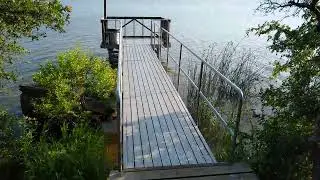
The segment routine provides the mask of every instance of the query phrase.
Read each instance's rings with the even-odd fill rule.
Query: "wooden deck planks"
[[[215,160],[211,152],[178,94],[152,49],[146,42],[142,43],[125,39],[124,51],[123,74],[123,118],[123,169],[137,168],[166,167],[184,165],[193,165],[210,163],[214,163]]]
[[[144,167],[143,160],[142,144],[141,139],[141,134],[139,121],[138,110],[140,109],[137,104],[137,96],[139,96],[138,81],[136,74],[135,69],[131,68],[134,62],[129,61],[128,64],[128,68],[130,72],[129,76],[130,86],[130,100],[131,104],[130,105],[131,111],[132,131],[134,152],[133,157],[134,155],[134,167]],[[129,48],[129,57],[133,59],[134,53],[133,48]]]
[[[175,125],[177,129],[179,129],[181,134],[186,134],[186,136],[182,136],[182,138],[186,137],[183,142],[187,142],[188,144],[189,145],[185,145],[188,153],[189,153],[188,157],[191,164],[202,164],[206,163],[203,158],[198,145],[197,144],[190,130],[189,126],[186,122],[185,118],[180,110],[179,106],[176,102],[174,97],[172,96],[177,96],[177,94],[174,89],[172,89],[168,88],[164,94],[163,95],[164,100],[170,103],[167,103],[169,107],[169,113],[175,114],[177,121],[174,121],[176,125]],[[164,77],[162,77],[162,73],[155,69],[153,70],[158,74],[157,79],[159,83],[160,81],[160,86],[165,86],[169,87]],[[152,67],[158,67],[158,66],[154,61],[150,61],[150,62],[154,62],[149,66]]]
[[[185,155],[183,152],[183,149],[177,135],[176,129],[174,128],[172,124],[172,120],[170,114],[166,113],[167,109],[166,104],[167,103],[163,102],[162,96],[159,96],[160,93],[155,93],[151,92],[151,93],[157,95],[154,97],[154,101],[157,112],[158,117],[160,118],[160,123],[162,128],[165,133],[166,138],[167,142],[167,146],[172,164],[173,165],[175,165],[186,164],[186,160]],[[144,60],[144,64],[141,64],[142,67],[144,67],[144,72],[148,73],[147,77],[151,78],[151,81],[145,82],[147,86],[147,84],[151,85],[156,89],[160,89],[155,84],[155,75],[150,73],[145,65],[149,62]],[[137,45],[137,50],[139,54],[139,45]]]
[[[170,104],[170,100],[166,99],[168,95],[165,91],[160,98],[162,103],[161,104],[163,107],[163,114],[168,114],[167,116],[169,120],[170,118],[169,126],[173,128],[175,130],[170,130],[174,132],[175,132],[174,136],[178,137],[177,141],[179,141],[178,146],[178,152],[180,152],[179,156],[181,156],[180,160],[182,160],[181,164],[196,164],[195,157],[193,151],[191,150],[189,142],[187,140],[182,128],[179,124],[180,119],[176,116],[176,112],[171,110],[173,109],[171,102]],[[159,82],[155,84],[152,84],[159,89],[165,86],[165,84],[160,83],[159,76],[158,72],[153,68],[155,68],[148,60],[145,65],[148,70],[147,71],[147,72],[151,72],[155,74],[154,78],[156,78],[154,82]],[[143,46],[139,46],[138,49],[145,53]],[[182,146],[179,145],[181,144]]]
[[[247,164],[237,163],[232,163],[234,164],[229,164],[213,166],[193,167],[180,167],[164,168],[160,168],[141,170],[129,170],[122,173],[114,173],[110,176],[110,180],[120,179],[123,180],[145,180],[154,179],[152,180],[161,179],[179,179],[196,180],[200,179],[207,180],[207,179],[214,180],[243,180],[241,179],[250,180],[256,180],[258,179],[252,170]]]
[[[176,100],[172,102],[176,102],[179,108],[180,109],[176,111],[182,113],[177,113],[184,116],[188,127],[189,127],[197,142],[197,145],[200,149],[205,158],[207,163],[212,163],[216,162],[216,161],[209,147],[205,141],[203,137],[192,118],[190,113],[188,111],[183,101],[176,91],[175,88],[168,75],[164,73],[160,73],[161,76],[158,78],[163,81],[164,81],[168,84],[168,88],[167,92],[176,94],[172,97]],[[151,48],[146,48],[146,49],[153,58],[153,59],[157,59],[156,55]],[[161,64],[159,62],[157,70],[161,72],[165,72],[165,71]],[[150,61],[153,62],[156,67],[157,65],[157,61]]]

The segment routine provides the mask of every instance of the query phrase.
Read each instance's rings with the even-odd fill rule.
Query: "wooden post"
[[[104,145],[105,143],[104,151],[105,159],[111,163],[112,163],[114,167],[116,167],[120,168],[121,164],[119,157],[121,154],[119,147],[120,146],[119,137],[120,139],[120,134],[118,130],[118,118],[112,118],[112,119],[106,122],[103,122],[102,125],[104,133],[104,138],[105,140]]]
[[[102,35],[102,39],[100,47],[103,48],[107,48],[107,42],[108,44],[107,40],[108,36],[107,38],[107,27],[108,21],[104,19],[101,19],[101,23],[102,29],[101,28],[102,32],[101,31]]]
[[[102,32],[102,39],[100,47],[103,48],[107,48],[107,37],[108,39],[107,34],[108,27],[107,14],[107,0],[104,0],[104,15],[102,20],[101,18]]]
[[[107,17],[107,0],[104,0],[104,19],[108,18]]]
[[[169,34],[167,32],[163,31],[162,32],[162,39],[164,47],[170,47],[170,41]],[[171,20],[167,19],[163,19],[165,20],[161,20],[161,28],[165,29],[166,31],[170,32],[170,24]]]

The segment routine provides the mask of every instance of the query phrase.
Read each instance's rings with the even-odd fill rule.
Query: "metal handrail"
[[[107,18],[110,20],[118,21],[120,25],[119,27],[120,31],[119,42],[119,49],[118,72],[117,95],[118,108],[119,116],[119,130],[121,133],[121,127],[120,123],[122,119],[122,111],[123,107],[122,100],[122,65],[123,57],[122,53],[123,43],[123,37],[127,37],[123,33],[124,28],[129,24],[134,21],[138,22],[141,26],[151,32],[150,38],[152,47],[156,49],[156,45],[157,47],[159,59],[161,56],[162,47],[166,48],[166,60],[171,59],[179,66],[178,79],[179,84],[180,71],[184,74],[198,93],[198,109],[199,107],[199,97],[203,98],[208,105],[211,110],[216,116],[218,120],[219,120],[232,136],[233,148],[233,152],[235,151],[237,143],[237,138],[239,131],[239,127],[241,118],[242,108],[244,97],[244,93],[239,87],[210,64],[199,56],[187,46],[174,36],[167,30],[162,27],[158,24],[152,21],[149,29],[143,22],[135,21],[139,18],[132,18],[132,21],[128,23],[124,22],[125,26],[119,19],[115,19]],[[223,81],[230,85],[233,90],[235,90],[238,95],[238,107],[236,121],[234,131],[229,127],[227,122],[220,113],[214,106],[201,90],[201,82],[202,74],[204,66],[215,72]],[[183,49],[187,50],[192,55],[201,62],[200,79],[198,84],[190,77],[186,71],[181,68],[182,51]],[[170,48],[169,37],[173,39],[178,42],[180,46],[179,57],[178,61],[171,55]],[[168,47],[164,47],[163,38],[166,38],[167,46]],[[123,162],[121,160],[121,155],[119,155],[119,162]],[[120,142],[122,141],[122,137],[120,137]],[[119,148],[120,149],[122,148],[120,143]],[[155,21],[160,22],[157,18]],[[156,25],[158,28],[156,33]],[[115,23],[115,27],[117,28],[116,22]],[[166,20],[165,18],[160,20]]]
[[[122,100],[123,96],[122,88],[123,78],[122,80],[123,74],[122,70],[123,68],[123,46],[123,32],[122,23],[120,20],[120,26],[119,41],[119,45],[118,64],[118,84],[117,88],[119,103],[119,120],[118,122],[119,126],[118,126],[120,142],[119,145],[119,156],[120,172],[122,169],[122,163],[121,165],[122,160],[122,156],[121,154],[123,138],[122,135],[122,128],[121,124],[123,117],[123,104]]]
[[[199,56],[188,47],[179,40],[169,32],[166,30],[162,28],[158,25],[161,29],[163,31],[167,33],[168,34],[178,42],[193,55],[198,59],[203,62],[213,70],[222,78],[230,85],[234,88],[235,88],[237,92],[238,92],[242,99],[244,98],[244,94],[242,90],[235,84],[230,80],[222,74],[215,68],[210,64]]]
[[[232,140],[233,142],[233,153],[235,153],[235,151],[237,144],[237,137],[239,133],[239,129],[241,117],[242,109],[244,98],[244,94],[242,90],[234,83],[221,73],[214,67],[205,60],[203,59],[199,56],[187,46],[183,43],[177,38],[168,31],[160,26],[159,24],[154,23],[158,28],[159,33],[155,31],[155,28],[153,28],[153,34],[155,34],[151,37],[154,38],[154,41],[150,41],[155,43],[155,40],[158,36],[158,42],[163,41],[160,38],[164,31],[167,35],[167,41],[169,44],[169,36],[175,40],[180,44],[180,52],[179,61],[178,63],[174,57],[170,55],[169,47],[167,47],[167,65],[169,56],[179,67],[178,78],[178,82],[180,75],[180,71],[186,76],[191,83],[193,87],[197,90],[199,94],[208,104],[213,113],[217,116],[220,121],[228,130],[233,138]],[[200,78],[202,78],[203,66],[205,65],[212,70],[236,91],[239,97],[238,101],[238,105],[236,121],[235,127],[234,131],[229,127],[227,122],[209,100],[203,93],[201,90],[201,81],[200,79],[200,84],[199,88],[196,84],[190,77],[181,67],[182,50],[183,48],[187,50],[189,52],[201,62]],[[162,42],[161,45],[160,50],[162,47]]]
[[[168,19],[160,17],[127,17],[109,16],[105,19],[101,19],[101,21],[109,21],[122,22],[122,26],[123,30],[124,28],[124,32],[123,36],[126,37],[136,37],[143,38],[143,37],[147,38],[151,38],[151,36],[146,36],[144,32],[145,29],[149,30],[147,31],[152,31],[152,26],[151,24],[149,28],[144,22],[145,21],[158,21],[156,22],[165,21],[170,21],[170,19]],[[132,27],[132,35],[127,36],[126,30],[131,23]],[[139,30],[135,27],[138,25],[141,26],[141,30],[139,36],[136,32],[135,34],[136,29],[137,31]],[[112,25],[112,27],[118,27],[115,22],[115,25]],[[123,23],[122,21],[124,21]]]

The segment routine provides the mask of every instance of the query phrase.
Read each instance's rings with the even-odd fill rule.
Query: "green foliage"
[[[40,68],[38,73],[34,74],[33,79],[38,86],[48,89],[48,94],[41,102],[37,104],[36,108],[39,113],[54,118],[61,118],[61,119],[73,117],[74,118],[86,118],[86,114],[81,105],[81,98],[84,96],[88,96],[93,97],[104,102],[110,101],[116,85],[116,71],[110,67],[109,63],[99,58],[90,56],[79,49],[74,49],[58,55],[56,63],[50,62]]]
[[[18,125],[18,122],[16,122],[20,119],[14,117],[10,115],[4,110],[0,109],[0,152],[1,150],[0,156],[0,160],[1,158],[16,159],[16,158],[19,159],[19,158],[15,156],[18,155],[18,149],[16,149],[17,142],[17,138],[15,138],[15,134],[14,130],[15,126],[17,129]]]
[[[23,137],[21,150],[23,155],[23,159],[26,171],[25,172],[26,179],[101,179],[105,179],[104,158],[103,154],[104,146],[104,136],[102,132],[92,129],[86,125],[77,125],[70,133],[66,126],[62,126],[62,138],[57,141],[49,142],[44,137],[38,142],[33,142],[32,133],[28,133]]]
[[[288,122],[288,118],[276,116],[263,123],[263,129],[254,131],[250,144],[247,145],[245,154],[252,153],[248,156],[252,166],[258,173],[261,179],[310,179],[311,170],[312,166],[310,145],[305,138],[311,134],[312,128],[308,125],[302,124],[301,121],[296,123]]]
[[[34,101],[36,110],[39,116],[35,119],[18,119],[9,115],[4,111],[0,112],[1,141],[0,154],[0,174],[7,179],[12,179],[14,174],[12,169],[20,170],[18,174],[20,179],[24,176],[24,179],[105,179],[104,144],[104,134],[98,130],[93,130],[88,121],[92,119],[89,112],[85,112],[82,103],[82,96],[89,96],[106,103],[110,103],[116,84],[116,71],[110,67],[109,63],[99,58],[91,56],[87,53],[78,49],[74,49],[58,55],[56,62],[50,62],[40,68],[39,72],[34,75],[32,80],[39,86],[48,90],[47,94],[42,99]],[[17,134],[17,130],[22,130],[21,134]]]
[[[215,115],[212,112],[212,111],[204,101],[200,103],[199,108],[199,115],[198,119],[200,123],[199,124],[200,131],[201,131],[204,137],[211,148],[217,161],[224,162],[231,161],[232,159],[232,138],[231,133],[227,131],[230,129],[225,128],[220,121],[216,119]]]
[[[18,40],[25,37],[27,38],[38,39],[46,36],[45,29],[51,29],[55,31],[62,32],[65,25],[69,19],[69,15],[71,8],[62,4],[60,0],[44,0],[40,1],[30,0],[0,0],[0,61],[0,80],[7,79],[14,79],[14,73],[6,70],[6,65],[11,63],[16,55],[25,51],[23,47],[19,44]]]
[[[274,110],[274,115],[263,120],[261,124],[262,128],[254,131],[251,137],[251,145],[248,146],[253,150],[248,154],[249,160],[253,165],[262,179],[311,179],[312,159],[311,152],[312,143],[307,141],[313,134],[313,130],[319,135],[318,119],[320,110],[320,72],[319,55],[320,40],[319,25],[318,1],[307,2],[291,1],[270,1],[264,0],[259,8],[267,13],[277,11],[296,12],[292,16],[301,16],[302,24],[295,29],[278,21],[270,21],[249,30],[258,35],[268,35],[268,40],[273,43],[269,46],[271,51],[281,55],[281,59],[275,62],[273,78],[277,78],[279,74],[285,72],[289,73],[288,77],[278,87],[272,86],[262,93],[263,105],[272,107]]]
[[[19,145],[20,141],[17,135],[17,130],[19,126],[19,123],[18,125],[20,119],[14,117],[10,115],[4,110],[0,109],[0,177],[3,179],[22,179],[23,177],[23,165],[21,162],[21,157]]]
[[[34,129],[27,123],[22,123],[26,120],[16,118],[1,110],[0,115],[1,122],[7,121],[6,125],[1,126],[0,135],[0,175],[2,179],[104,179],[106,173],[104,157],[104,134],[99,130],[95,130],[84,124],[79,124],[71,130],[66,125],[61,127],[62,137],[58,140],[43,136],[41,137],[40,141],[35,141],[33,134]]]
[[[213,105],[223,118],[227,121],[225,126],[210,107],[207,101],[206,101],[198,94],[198,90],[189,84],[187,88],[188,92],[187,97],[187,106],[193,118],[198,121],[199,128],[213,152],[216,159],[221,162],[228,162],[237,160],[237,157],[233,156],[233,134],[235,127],[235,122],[237,114],[237,109],[239,97],[239,94],[229,85],[213,71],[208,68],[204,68],[201,80],[201,92],[206,96],[208,101]],[[205,49],[203,53],[203,58],[220,72],[241,88],[247,98],[244,102],[243,109],[243,114],[251,108],[250,99],[247,97],[252,97],[257,95],[255,91],[262,79],[260,71],[255,68],[256,58],[255,54],[249,49],[239,48],[240,47],[232,42],[228,42],[224,48],[220,49],[214,44]],[[199,84],[199,66],[195,65],[190,74],[191,79],[197,84]],[[247,126],[248,116],[252,115],[252,113],[248,115],[243,115],[242,122],[240,125],[240,130],[249,131]],[[197,102],[200,99],[199,108]]]

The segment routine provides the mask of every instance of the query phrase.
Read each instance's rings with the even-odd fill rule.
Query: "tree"
[[[256,147],[260,154],[256,154],[256,164],[262,163],[266,166],[256,166],[258,171],[262,171],[262,167],[268,167],[270,170],[264,170],[263,175],[269,178],[296,179],[311,177],[311,168],[313,163],[313,179],[320,179],[319,171],[320,151],[318,146],[320,135],[320,7],[319,0],[263,0],[257,9],[267,14],[272,13],[285,12],[288,17],[300,18],[302,22],[299,26],[294,28],[279,21],[270,21],[249,30],[258,35],[267,35],[268,39],[272,44],[268,47],[271,51],[281,55],[281,59],[275,62],[273,76],[275,79],[281,72],[289,72],[288,76],[279,87],[271,86],[263,93],[263,101],[265,105],[273,107],[275,111],[274,116],[269,118],[263,122],[263,129],[257,133],[257,142]],[[310,160],[313,156],[313,162]]]
[[[42,37],[46,37],[46,29],[51,29],[55,31],[62,32],[64,31],[64,27],[68,22],[70,15],[71,8],[69,6],[65,6],[58,0],[0,0],[0,80],[10,80],[14,79],[14,73],[10,72],[6,69],[6,65],[12,63],[15,56],[20,53],[24,52],[25,49],[19,44],[18,40],[21,38],[31,38],[32,40],[36,40]],[[0,82],[0,86],[2,85]]]

